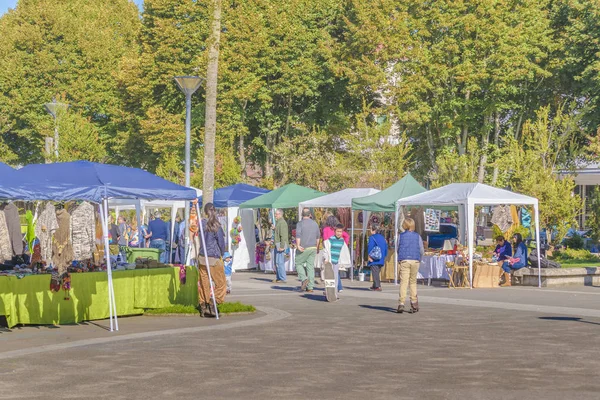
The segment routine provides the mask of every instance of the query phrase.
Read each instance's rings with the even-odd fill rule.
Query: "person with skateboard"
[[[401,227],[405,230],[399,235],[398,244],[398,258],[400,274],[400,284],[399,305],[397,309],[397,313],[403,313],[407,291],[410,285],[410,292],[411,308],[409,312],[414,313],[419,311],[417,292],[417,277],[421,259],[424,252],[423,242],[420,235],[415,232],[415,221],[411,218],[406,218]]]
[[[325,257],[324,270],[325,294],[328,302],[333,302],[339,299],[339,288],[338,286],[340,278],[339,273],[340,268],[346,268],[351,265],[350,251],[343,237],[344,229],[343,224],[337,224],[335,228],[335,235],[324,241],[324,249]]]

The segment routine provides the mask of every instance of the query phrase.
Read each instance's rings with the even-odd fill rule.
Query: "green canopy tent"
[[[396,211],[396,203],[399,199],[422,193],[428,191],[409,173],[391,186],[380,192],[369,196],[352,199],[352,233],[351,246],[353,246],[354,224],[354,210],[358,210],[374,212],[395,212],[395,239],[394,243],[396,248],[398,240],[398,214]],[[397,252],[395,247],[394,251],[395,255],[395,282],[397,285]],[[354,257],[353,249],[351,249],[351,255]],[[354,259],[352,263],[354,267]]]
[[[324,193],[295,184],[289,184],[245,202],[238,207],[243,208],[251,208],[255,209],[262,208],[274,209],[281,208],[294,208],[298,207],[299,203],[305,201],[310,200],[325,195]]]

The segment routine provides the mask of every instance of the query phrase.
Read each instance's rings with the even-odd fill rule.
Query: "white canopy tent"
[[[352,208],[352,199],[370,196],[380,192],[380,190],[372,188],[349,188],[300,203],[299,206],[299,215],[301,215],[301,210],[306,207],[311,208]],[[351,218],[352,224],[351,231],[350,246],[349,246],[351,254],[353,254],[354,240],[354,224],[353,211],[351,211]],[[351,274],[351,280],[353,280],[354,274],[354,263],[352,263]],[[363,226],[363,234],[366,227],[366,223]]]
[[[145,220],[145,210],[150,209],[171,209],[170,232],[170,243],[172,243],[174,238],[175,220],[176,214],[178,209],[184,209],[189,202],[183,201],[157,200],[129,199],[108,199],[108,205],[110,209],[115,209],[116,216],[118,216],[121,210],[135,210],[136,212],[139,239],[139,246],[142,247],[143,240],[141,231],[142,221]],[[202,190],[195,188],[191,188],[196,191],[198,197],[202,195]],[[173,253],[171,250],[168,261],[173,262]],[[187,255],[187,250],[185,254]]]
[[[475,222],[475,205],[533,205],[535,217],[535,228],[538,260],[540,260],[539,209],[538,199],[479,183],[454,183],[426,192],[401,199],[397,201],[396,206],[397,211],[403,206],[415,205],[428,206],[454,206],[458,207],[460,219],[464,214],[467,224],[460,223],[466,226],[469,258],[469,269],[470,283],[472,288],[473,270],[473,245]],[[541,263],[538,261],[538,284],[541,288]]]

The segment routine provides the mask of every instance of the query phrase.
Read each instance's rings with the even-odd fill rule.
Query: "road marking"
[[[266,315],[253,319],[229,323],[219,322],[210,326],[193,327],[144,332],[106,337],[81,340],[65,343],[47,345],[24,349],[9,351],[0,353],[0,360],[3,360],[47,352],[53,352],[67,349],[118,342],[129,340],[153,338],[161,336],[179,334],[186,334],[214,330],[223,330],[264,324],[284,319],[292,315],[285,311],[269,307],[255,307],[260,311],[264,312]]]

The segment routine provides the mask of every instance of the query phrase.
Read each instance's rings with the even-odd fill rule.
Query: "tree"
[[[221,0],[212,0],[212,16],[210,36],[208,42],[209,49],[207,70],[206,93],[206,114],[205,129],[204,152],[204,165],[203,194],[205,203],[212,202],[214,189],[215,157],[215,139],[217,127],[217,95],[218,75],[220,36],[221,26]]]
[[[110,148],[117,136],[124,118],[115,71],[119,69],[123,55],[137,52],[136,36],[140,25],[137,7],[127,0],[118,0],[107,2],[92,2],[81,0],[58,2],[48,0],[20,1],[15,9],[0,18],[0,90],[0,135],[3,141],[17,157],[19,163],[41,162],[44,158],[44,138],[53,128],[53,121],[42,106],[56,97],[62,97],[70,105],[73,112],[80,115],[97,130],[99,143]]]

